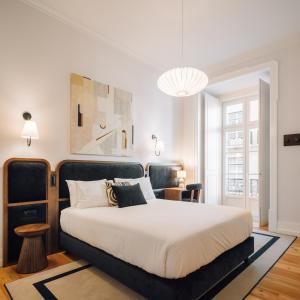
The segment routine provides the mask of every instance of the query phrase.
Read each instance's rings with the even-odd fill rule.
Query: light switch
[[[284,146],[293,146],[300,145],[300,134],[290,134],[288,135],[284,135]]]

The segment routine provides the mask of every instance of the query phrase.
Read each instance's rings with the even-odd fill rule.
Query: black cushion
[[[147,204],[147,203],[142,192],[139,184],[134,184],[136,185],[124,186],[118,186],[114,185],[112,186],[113,192],[114,192],[118,203],[118,207],[121,208],[131,206],[139,205],[143,204]]]

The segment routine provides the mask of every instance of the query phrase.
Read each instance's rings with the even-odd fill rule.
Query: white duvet
[[[216,206],[204,204],[153,199],[149,201],[147,205],[140,205],[123,208],[111,207],[100,207],[83,209],[71,208],[64,209],[61,214],[61,226],[63,231],[75,237],[116,257],[156,275],[167,278],[177,278],[184,277],[188,274],[209,263],[222,253],[240,243],[249,237],[252,231],[252,220],[251,215],[247,210],[225,206]]]

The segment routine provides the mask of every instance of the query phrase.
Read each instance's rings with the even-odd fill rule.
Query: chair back
[[[200,183],[196,183],[194,184],[190,184],[186,185],[186,190],[191,192],[190,195],[190,201],[192,201],[196,200],[198,203],[200,199],[200,192],[202,188],[202,184]]]
[[[193,190],[200,190],[202,188],[202,184],[201,183],[198,183],[194,184],[190,184],[186,185],[186,190],[190,191]]]

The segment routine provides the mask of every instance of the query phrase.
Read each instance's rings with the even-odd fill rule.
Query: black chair
[[[164,189],[153,189],[153,191],[155,195],[155,197],[160,199],[164,199]]]
[[[182,191],[182,201],[199,202],[200,198],[201,188],[202,190],[202,184],[200,183],[195,183],[197,184],[192,184],[186,185],[186,190],[184,191]]]

